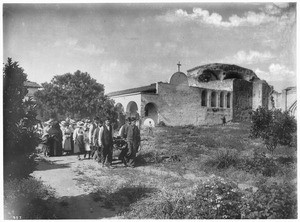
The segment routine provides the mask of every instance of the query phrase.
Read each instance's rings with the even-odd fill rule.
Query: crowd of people
[[[72,119],[68,118],[65,120],[60,122],[53,119],[43,123],[43,132],[41,138],[42,149],[45,156],[58,156],[74,154],[77,155],[77,159],[80,160],[87,158],[92,159],[100,163],[102,167],[113,168],[112,164],[114,148],[122,149],[118,157],[118,158],[123,163],[125,167],[135,167],[135,161],[137,152],[140,145],[140,131],[136,124],[136,119],[132,117],[128,117],[125,124],[119,129],[118,136],[114,137],[114,131],[109,118],[104,119],[104,123],[97,116],[92,121],[85,119],[77,122]]]

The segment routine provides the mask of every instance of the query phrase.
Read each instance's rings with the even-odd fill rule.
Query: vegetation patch
[[[55,205],[54,196],[54,191],[49,187],[43,185],[42,181],[37,180],[33,178],[26,179],[16,179],[4,182],[4,203],[5,219],[54,219],[59,218]]]

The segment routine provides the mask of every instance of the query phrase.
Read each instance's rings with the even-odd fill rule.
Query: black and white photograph
[[[109,2],[43,1],[25,2],[2,1],[3,68],[2,101],[3,149],[2,220],[75,220],[102,219],[106,220],[143,219],[216,219],[298,219],[297,164],[297,15],[298,2],[294,1],[259,1],[255,2],[229,1],[210,2],[196,1],[129,1]]]

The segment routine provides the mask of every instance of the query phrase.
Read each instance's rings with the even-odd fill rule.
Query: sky
[[[182,63],[181,69],[185,74],[190,68],[211,63],[222,63],[233,64],[253,70],[260,79],[264,79],[278,91],[290,86],[296,86],[296,57],[297,53],[296,38],[296,4],[287,2],[279,3],[244,3],[240,2],[204,3],[172,3],[103,3],[73,4],[3,4],[3,58],[5,63],[9,57],[18,62],[28,76],[28,80],[39,83],[50,82],[54,76],[77,71],[88,72],[90,76],[105,86],[105,93],[147,85],[160,81],[167,82],[173,73],[177,71],[177,62]]]

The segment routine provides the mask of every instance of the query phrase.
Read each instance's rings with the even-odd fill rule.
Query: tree
[[[104,86],[96,82],[96,80],[90,77],[88,73],[84,73],[78,70],[74,74],[66,73],[68,74],[54,76],[50,83],[42,83],[43,90],[40,90],[35,93],[35,98],[44,121],[45,120],[50,117],[54,117],[61,119],[68,117],[79,119],[86,118],[91,118],[97,116],[103,118],[107,116],[113,119],[117,118],[114,106],[114,102],[104,95]]]
[[[27,80],[27,76],[17,62],[13,62],[9,57],[7,62],[4,66],[3,73],[3,103],[4,145],[4,178],[14,178],[27,177],[33,170],[35,165],[33,156],[38,140],[38,136],[33,126],[37,123],[36,116],[36,112],[35,107],[31,100],[24,100],[25,95],[27,94],[27,90],[24,86],[24,82]]]
[[[290,115],[288,111],[283,112],[277,109],[270,110],[260,107],[255,111],[253,112],[252,119],[252,124],[250,134],[251,137],[256,138],[262,138],[268,150],[272,152],[275,150],[278,144],[284,145],[291,146],[293,139],[293,134],[297,131],[297,126],[296,121],[294,117]]]

